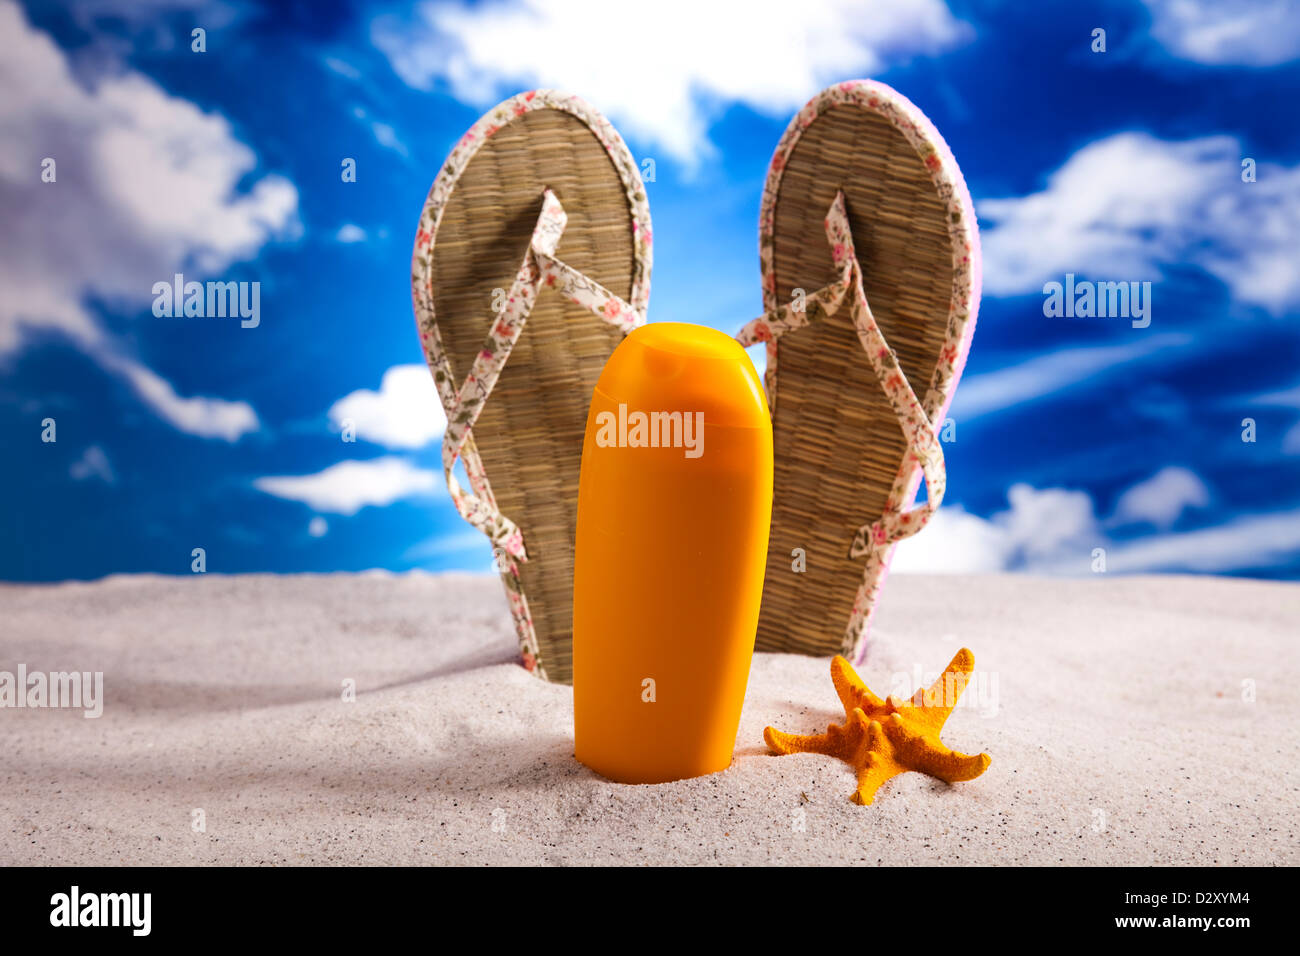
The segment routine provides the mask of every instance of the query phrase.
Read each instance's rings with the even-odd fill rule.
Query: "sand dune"
[[[572,691],[542,683],[513,664],[514,641],[499,584],[487,576],[370,575],[117,577],[94,583],[0,587],[0,671],[103,671],[104,716],[88,720],[75,710],[0,709],[0,864],[50,864],[971,863],[1300,863],[1300,701],[1300,661],[1294,651],[1300,614],[1300,586],[1190,577],[1065,580],[895,575],[888,584],[863,678],[883,692],[917,669],[936,674],[962,645],[974,649],[979,675],[943,735],[953,748],[992,754],[990,771],[974,782],[950,786],[916,773],[894,779],[863,809],[848,802],[853,779],[847,766],[816,755],[769,756],[761,739],[765,724],[807,733],[841,717],[824,660],[762,653],[755,658],[733,766],[719,775],[670,784],[629,788],[604,781],[572,759]],[[343,680],[356,681],[356,702],[342,701]]]

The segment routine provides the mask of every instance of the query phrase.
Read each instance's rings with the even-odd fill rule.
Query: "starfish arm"
[[[912,702],[917,711],[911,717],[936,729],[941,728],[948,718],[965,690],[974,667],[973,653],[966,647],[957,652],[944,672],[928,689],[915,695]]]
[[[939,744],[926,752],[922,760],[918,761],[917,769],[951,783],[971,780],[983,774],[991,762],[991,757],[985,753],[969,755],[951,749]]]
[[[816,753],[847,760],[855,748],[855,742],[847,731],[847,727],[831,724],[825,733],[813,735],[800,735],[784,733],[769,725],[764,732],[764,740],[772,751],[783,755],[806,752]]]
[[[846,658],[836,655],[831,662],[831,674],[834,687],[847,714],[851,714],[856,707],[871,712],[879,712],[884,709],[884,702],[869,689],[854,670]]]
[[[983,774],[991,764],[991,757],[986,753],[968,755],[955,751],[949,751],[951,758],[951,774],[944,778],[949,782],[955,782],[971,780]]]
[[[868,755],[865,761],[856,771],[857,788],[850,798],[853,803],[860,805],[868,805],[872,803],[876,792],[882,784],[901,771],[879,754],[872,753]]]
[[[909,768],[924,772],[949,782],[955,782],[973,779],[981,775],[992,761],[987,754],[969,755],[949,749],[939,740],[938,735],[920,732],[908,727],[900,715],[893,715],[885,724],[885,733],[893,747],[898,761]]]

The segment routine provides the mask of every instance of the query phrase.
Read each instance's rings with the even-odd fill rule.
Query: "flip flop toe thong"
[[[461,516],[490,537],[514,618],[524,665],[551,681],[571,682],[572,577],[578,479],[588,406],[603,364],[627,332],[644,322],[651,266],[651,221],[638,169],[620,136],[600,114],[577,98],[540,89],[511,98],[484,115],[457,144],[433,184],[418,225],[412,267],[413,298],[420,339],[448,420],[442,451],[449,492]],[[461,460],[470,487],[462,489],[452,470]]]
[[[975,216],[962,175],[941,136],[915,106],[886,85],[856,80],[824,90],[794,118],[773,156],[761,210],[760,241],[765,315],[747,324],[737,337],[744,346],[766,342],[768,399],[773,413],[775,465],[773,518],[757,642],[759,650],[862,657],[867,629],[894,545],[923,528],[943,498],[946,480],[939,434],[969,349],[979,297],[979,248]],[[925,504],[913,506],[922,477],[926,484]]]

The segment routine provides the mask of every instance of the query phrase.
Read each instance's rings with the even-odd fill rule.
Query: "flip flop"
[[[743,346],[766,342],[768,400],[773,413],[775,462],[773,518],[757,642],[757,649],[862,658],[867,630],[895,543],[922,529],[940,504],[945,488],[944,460],[938,434],[963,368],[975,326],[980,277],[978,233],[973,209],[962,175],[940,134],[917,108],[892,88],[870,81],[852,81],[833,86],[811,100],[788,126],[771,163],[760,214],[760,247],[765,315],[747,324],[736,336]],[[926,503],[912,508],[922,475],[927,487]]]
[[[483,116],[459,141],[435,179],[419,221],[412,264],[413,299],[419,335],[448,421],[441,452],[450,495],[462,517],[489,536],[509,601],[525,666],[547,680],[571,683],[572,585],[578,480],[586,418],[595,383],[608,357],[626,334],[645,321],[652,258],[649,210],[638,168],[620,136],[598,112],[577,98],[541,89],[512,97]],[[463,463],[470,489],[462,489],[452,471],[458,459]]]

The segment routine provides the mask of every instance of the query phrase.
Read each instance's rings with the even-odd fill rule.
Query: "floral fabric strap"
[[[640,315],[631,305],[555,257],[555,252],[568,219],[559,200],[549,188],[544,190],[541,212],[521,264],[505,301],[497,312],[484,345],[446,412],[448,421],[442,444],[442,459],[450,495],[462,517],[490,537],[494,545],[520,562],[528,560],[519,526],[499,511],[491,495],[466,492],[454,478],[453,467],[471,438],[471,430],[521,334],[541,288],[551,288],[627,333],[641,323]]]
[[[835,314],[851,291],[850,312],[860,342],[888,400],[895,412],[908,445],[908,455],[918,463],[927,485],[927,502],[909,510],[898,509],[892,494],[880,519],[859,528],[848,551],[851,557],[869,556],[917,532],[927,523],[943,499],[946,483],[944,460],[936,430],[898,364],[897,356],[884,339],[866,299],[860,262],[856,256],[843,194],[838,192],[824,221],[833,260],[842,273],[838,280],[808,296],[802,302],[786,304],[746,324],[735,337],[745,347],[762,342],[768,343],[770,365],[774,341],[784,334],[808,325],[810,306],[819,306],[827,316]]]

